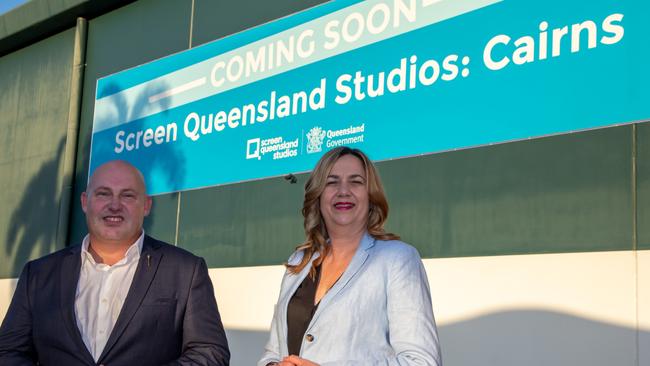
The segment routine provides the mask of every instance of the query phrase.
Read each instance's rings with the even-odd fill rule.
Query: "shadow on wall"
[[[145,157],[142,150],[133,152],[132,156],[124,155],[124,160],[129,160],[136,154],[140,154],[140,159],[134,163],[146,178],[157,172],[156,179],[164,179],[175,188],[183,182],[178,178],[184,176],[185,168],[185,158],[179,148],[174,144],[163,144],[148,149]],[[159,114],[161,120],[166,120],[168,114],[166,110],[172,102],[168,99],[161,99],[153,104],[149,102],[149,97],[169,89],[169,85],[163,82],[148,87],[136,97],[132,105],[122,95],[115,95],[112,99],[111,114],[100,119],[96,124],[101,125],[110,124],[115,121],[126,121],[155,106],[165,110]],[[105,156],[112,155],[115,147],[113,139],[100,142],[92,140],[92,129],[93,121],[83,121],[88,127],[85,134],[80,134],[78,152],[79,156],[77,169],[75,177],[75,196],[77,196],[85,189],[90,168],[90,155],[91,143],[96,156]],[[83,216],[78,206],[72,206],[71,237],[72,242],[79,242],[87,230]],[[154,208],[145,220],[145,231],[150,233],[156,219],[156,198],[154,198]],[[120,90],[119,84],[107,84],[101,92],[105,95],[111,95]],[[141,119],[127,123],[130,130],[143,129],[145,122]]]
[[[50,160],[45,162],[25,187],[19,204],[12,214],[5,242],[8,267],[1,272],[7,277],[17,277],[22,266],[31,258],[36,258],[51,253],[58,247],[62,247],[65,244],[55,242],[59,218],[58,217],[61,193],[57,184],[62,168],[62,162],[66,140],[62,138],[59,143],[54,157]]]
[[[44,256],[70,243],[56,243],[59,207],[61,194],[59,184],[66,139],[62,138],[59,142],[56,154],[41,166],[40,170],[30,180],[25,187],[20,203],[12,214],[5,242],[8,268],[0,270],[5,277],[18,277],[20,268],[30,259]],[[164,144],[153,154],[145,159],[138,167],[148,177],[155,171],[163,173],[157,176],[173,182],[178,175],[183,176],[185,161],[181,153],[170,144]],[[125,99],[116,100],[113,109],[116,114],[110,117],[123,121],[149,107],[148,96],[166,89],[166,85],[157,85],[146,90],[138,97],[130,109]],[[72,197],[71,210],[81,211],[78,195],[86,188],[87,175],[81,172],[87,172],[90,158],[90,139],[86,139],[77,153],[81,154],[83,166],[78,168],[75,176],[77,189]],[[110,151],[114,147],[109,143],[94,146],[101,151]],[[155,209],[147,220],[148,226],[152,226]],[[156,102],[164,109],[168,106],[169,101]],[[141,125],[140,120],[132,123]],[[79,240],[71,233],[75,241]]]
[[[156,126],[145,125],[145,119],[137,117],[153,108],[158,108],[164,112],[156,114],[154,118],[159,122],[168,120],[168,109],[171,104],[171,98],[165,98],[152,102],[148,101],[150,97],[168,90],[172,87],[166,81],[147,86],[131,103],[121,94],[113,95],[111,100],[113,104],[112,109],[114,113],[101,117],[95,125],[102,126],[111,125],[115,122],[132,121],[120,126],[127,132],[143,131],[148,128],[155,128]],[[186,162],[178,143],[166,143],[145,149],[130,151],[124,151],[116,157],[131,161],[135,165],[141,170],[145,177],[153,177],[166,180],[168,185],[175,191],[182,187],[185,174]],[[92,142],[92,147],[95,156],[115,156],[115,134],[111,134],[112,138]],[[84,167],[89,169],[90,148],[87,144],[81,152],[84,154]],[[121,90],[118,85],[108,84],[105,88],[109,94]],[[117,129],[111,128],[116,133]]]
[[[522,310],[491,314],[439,327],[439,332],[444,366],[635,366],[637,354],[636,329],[614,325],[560,313],[534,310]],[[269,334],[261,331],[246,331],[229,329],[227,333],[232,355],[231,366],[253,366],[261,356]],[[638,339],[650,342],[650,332],[640,331]],[[644,348],[641,340],[639,347]],[[642,359],[638,365],[644,364]]]

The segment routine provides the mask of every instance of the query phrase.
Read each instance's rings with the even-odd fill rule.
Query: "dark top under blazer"
[[[11,304],[0,329],[0,365],[64,365],[68,366],[104,364],[108,366],[133,365],[228,365],[230,354],[205,261],[184,250],[145,236],[139,262],[130,288],[117,321],[102,353],[96,363],[85,346],[77,326],[74,310],[76,290],[80,272],[80,246],[69,247],[26,264],[21,275]]]
[[[314,304],[316,291],[320,280],[321,266],[315,266],[316,270],[316,275],[313,280],[310,275],[306,277],[295,292],[289,302],[287,312],[287,326],[288,350],[290,355],[299,355],[303,337],[318,307],[318,304]]]

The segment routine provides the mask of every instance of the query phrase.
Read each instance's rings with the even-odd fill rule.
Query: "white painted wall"
[[[650,365],[650,251],[637,251],[637,259],[638,281],[637,287],[638,291],[638,304],[637,302],[639,338],[638,338],[639,366],[645,366]]]
[[[498,366],[578,366],[629,366],[650,365],[647,361],[650,356],[650,311],[642,310],[639,315],[640,337],[643,360],[637,364],[637,298],[642,308],[650,310],[650,252],[615,251],[610,252],[498,256],[424,260],[430,282],[445,366],[493,365]],[[262,352],[284,269],[280,266],[214,269],[210,271],[233,353],[232,366],[252,365]],[[637,256],[639,261],[639,276],[646,276],[644,290],[637,293]]]
[[[17,283],[17,279],[0,279],[0,316],[3,320],[7,311]]]
[[[430,282],[445,366],[493,365],[498,366],[579,366],[635,366],[650,365],[650,251],[617,251],[610,252],[497,256],[424,260]],[[263,349],[284,270],[283,266],[263,266],[259,267],[210,269],[210,273],[231,348],[233,366],[249,366],[257,360]],[[15,279],[0,280],[0,315],[4,316],[16,283]]]

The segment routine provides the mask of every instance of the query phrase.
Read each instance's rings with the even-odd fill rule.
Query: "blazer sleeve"
[[[26,263],[21,274],[9,308],[7,312],[0,328],[0,365],[12,366],[35,365],[36,354],[32,339],[32,317],[29,302],[29,296],[28,291],[29,281],[30,263]]]
[[[286,281],[285,281],[288,275],[288,270],[284,275],[281,285],[280,293],[277,304],[276,304],[271,324],[271,327],[269,335],[269,339],[267,343],[263,355],[256,365],[261,366],[265,366],[269,363],[281,361],[280,341],[279,326],[279,305]]]
[[[265,347],[264,353],[256,365],[260,366],[264,366],[269,363],[281,361],[279,346],[278,331],[277,305],[274,312],[273,321],[272,319],[271,328],[270,332],[269,339]]]
[[[442,366],[436,326],[433,315],[431,298],[426,274],[417,250],[410,246],[403,246],[400,250],[391,254],[391,265],[387,275],[386,283],[387,299],[387,316],[389,332],[388,337],[394,352],[390,357],[359,360],[342,360],[320,363],[321,366]]]
[[[209,276],[206,263],[202,258],[198,258],[195,265],[189,292],[188,301],[183,320],[182,356],[168,365],[206,365],[225,366],[229,365],[230,354],[224,329],[221,320],[217,305],[211,280]]]
[[[387,307],[390,343],[395,351],[396,360],[386,363],[392,365],[419,365],[442,366],[438,337],[432,307],[431,297],[426,272],[416,248],[409,246],[394,260],[388,280],[387,297]]]

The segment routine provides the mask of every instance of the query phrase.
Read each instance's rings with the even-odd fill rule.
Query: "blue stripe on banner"
[[[649,93],[650,73],[644,65],[650,54],[646,33],[650,5],[629,1],[601,1],[596,3],[551,1],[532,4],[526,1],[509,0],[294,69],[123,124],[93,133],[91,171],[103,162],[116,158],[130,160],[144,172],[151,195],[308,171],[325,151],[342,144],[362,148],[375,160],[390,159],[576,131],[638,121],[650,117]],[[99,119],[94,125],[106,125]]]

